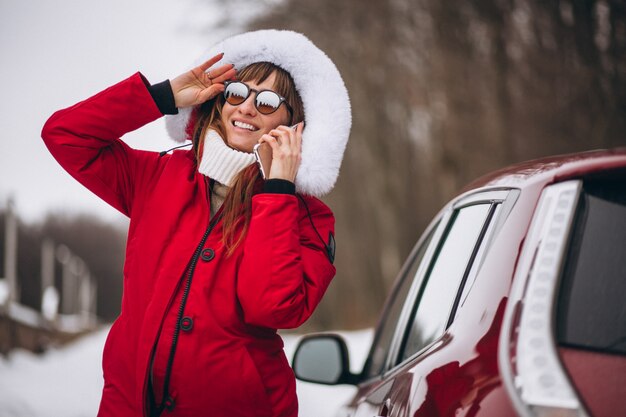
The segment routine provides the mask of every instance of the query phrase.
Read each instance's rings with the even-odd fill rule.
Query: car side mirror
[[[355,384],[358,377],[350,372],[348,349],[344,340],[341,336],[334,334],[315,334],[306,336],[298,343],[293,360],[293,368],[296,378],[302,381],[328,385],[349,384]]]

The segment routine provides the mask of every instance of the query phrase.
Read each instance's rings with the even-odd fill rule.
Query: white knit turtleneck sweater
[[[199,172],[229,187],[231,186],[235,176],[243,169],[255,162],[255,156],[251,153],[247,153],[236,150],[228,146],[217,132],[211,129],[207,133],[204,140],[204,148],[200,164],[198,168]]]
[[[209,129],[205,137],[203,152],[199,166],[198,171],[203,174],[216,181],[211,194],[211,215],[212,217],[222,204],[227,193],[236,175],[243,169],[255,162],[255,158],[253,154],[239,151],[229,147],[215,130]]]

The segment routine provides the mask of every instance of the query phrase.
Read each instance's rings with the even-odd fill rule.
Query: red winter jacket
[[[43,128],[42,136],[49,150],[68,173],[101,198],[130,218],[124,275],[124,289],[120,316],[111,328],[103,353],[104,387],[98,417],[145,416],[148,381],[152,370],[155,385],[161,387],[188,273],[193,269],[191,284],[187,293],[169,384],[171,410],[165,410],[164,416],[286,416],[297,417],[295,378],[283,351],[283,343],[275,329],[298,327],[309,317],[321,299],[335,273],[321,238],[333,233],[334,219],[331,210],[317,199],[286,194],[257,193],[253,198],[252,218],[245,242],[230,257],[226,256],[221,240],[222,228],[219,221],[200,246],[209,222],[210,200],[207,178],[198,173],[193,151],[179,151],[160,157],[158,153],[132,149],[118,138],[162,116],[140,75],[135,75],[84,101],[54,114]]]

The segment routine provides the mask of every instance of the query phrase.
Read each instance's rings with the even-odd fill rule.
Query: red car
[[[328,384],[356,384],[357,394],[337,415],[349,417],[398,416],[432,417],[583,416],[609,417],[626,416],[626,148],[562,156],[525,163],[491,174],[470,185],[466,192],[450,202],[433,220],[409,256],[386,303],[362,373],[351,374],[346,344],[339,335],[325,334],[306,336],[299,344],[292,364],[299,380]]]

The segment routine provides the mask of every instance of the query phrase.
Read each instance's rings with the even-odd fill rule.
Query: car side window
[[[379,332],[377,337],[373,344],[368,360],[364,368],[364,376],[367,378],[381,374],[384,370],[386,360],[397,325],[412,283],[425,254],[434,233],[438,225],[434,225],[427,236],[422,241],[401,278],[399,283],[394,287],[394,291],[387,306],[387,309],[379,325]]]
[[[568,250],[559,298],[556,327],[559,344],[566,346],[615,354],[626,355],[626,310],[625,306],[626,286],[626,258],[623,253],[626,242],[626,182],[621,178],[615,181],[603,180],[591,180],[585,181],[571,240]]]
[[[457,210],[454,215],[440,244],[433,263],[422,286],[413,310],[406,337],[400,356],[402,361],[410,357],[437,339],[445,330],[459,291],[464,277],[471,267],[470,262],[477,247],[490,212],[491,204],[475,204]]]

